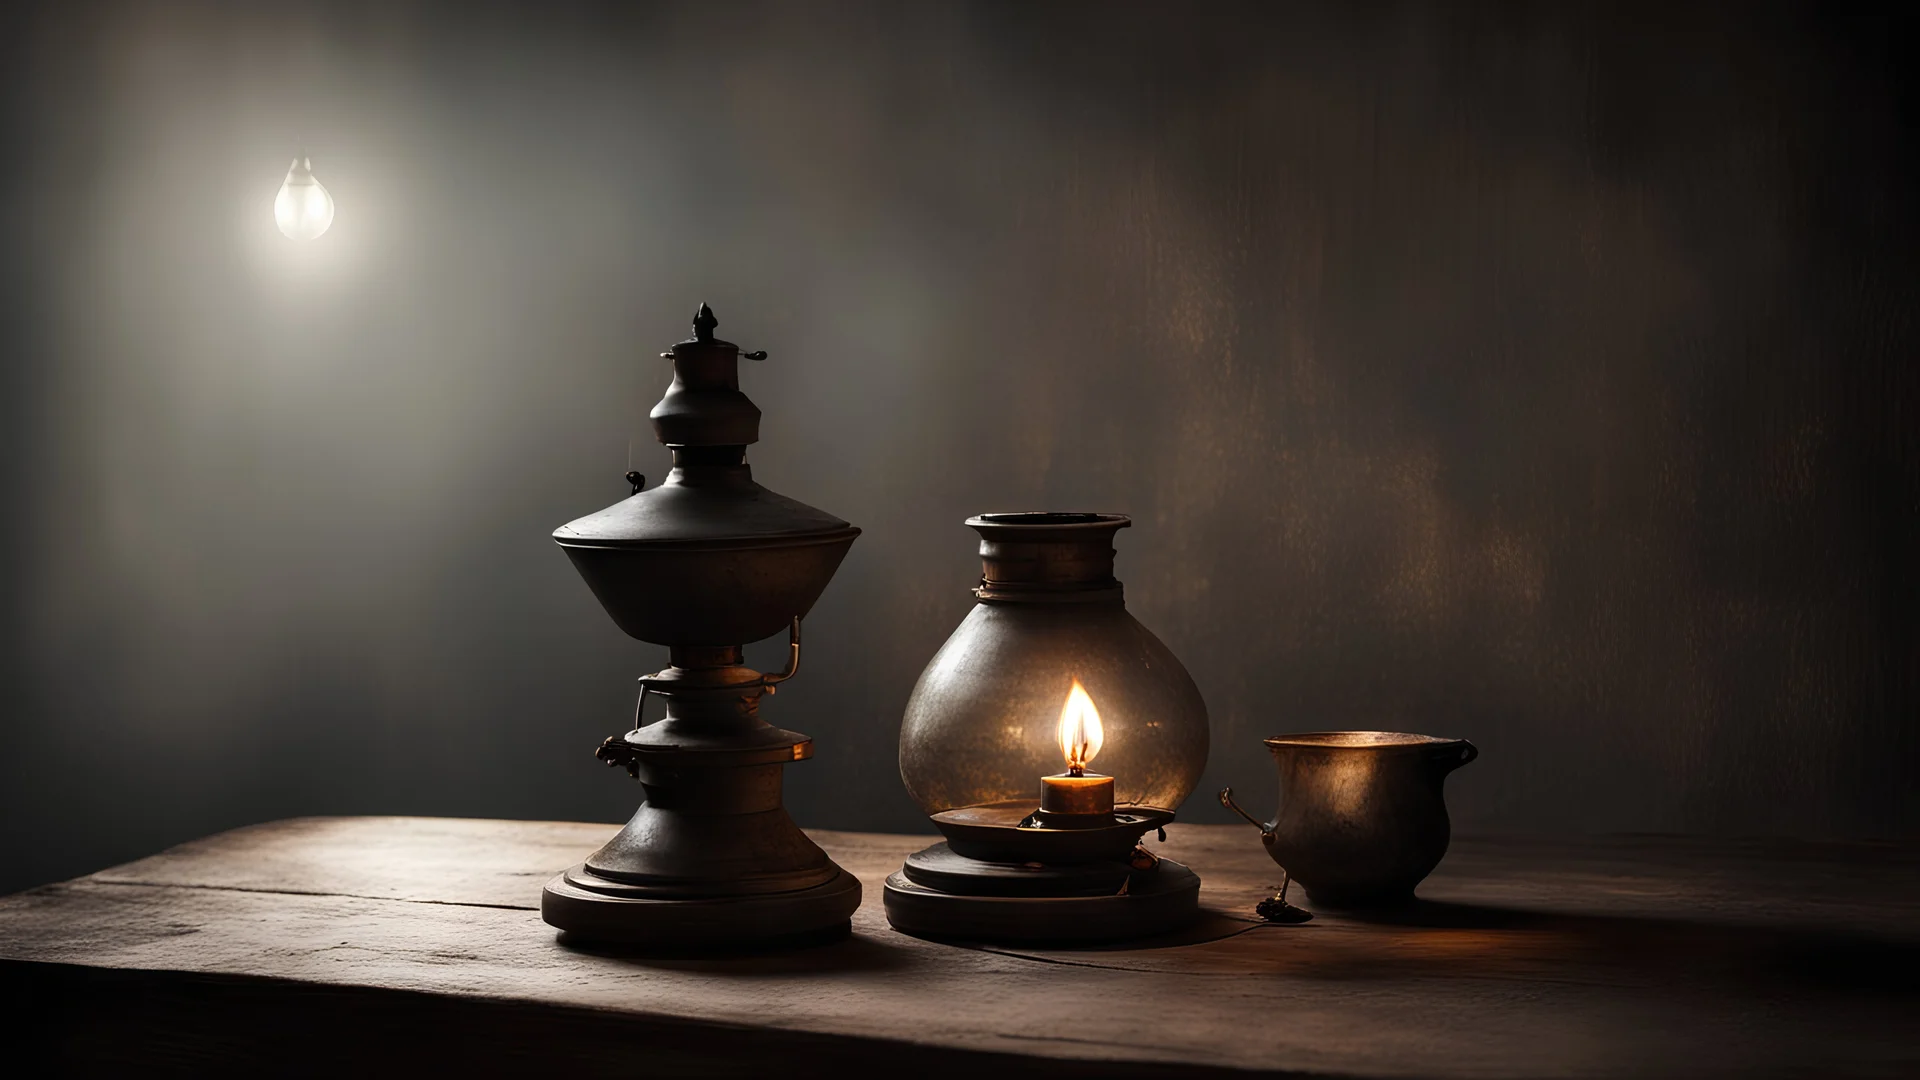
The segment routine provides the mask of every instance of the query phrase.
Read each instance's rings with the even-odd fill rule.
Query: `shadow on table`
[[[572,953],[598,957],[649,968],[722,974],[761,974],[881,971],[897,970],[912,964],[911,948],[851,932],[843,928],[824,933],[800,936],[772,945],[760,945],[731,950],[683,951],[584,941],[563,932],[556,937],[560,947]]]
[[[1467,903],[1415,900],[1408,905],[1380,911],[1316,913],[1316,921],[1380,929],[1380,961],[1430,969],[1435,956],[1468,957],[1480,943],[1496,961],[1565,960],[1593,969],[1628,969],[1687,978],[1760,980],[1823,988],[1832,991],[1906,995],[1920,993],[1920,942],[1810,923],[1762,924],[1647,917],[1558,913]]]
[[[1167,934],[1114,941],[1072,942],[1031,941],[1027,942],[986,942],[964,939],[930,938],[926,939],[940,944],[1012,955],[1043,954],[1070,954],[1117,952],[1138,953],[1211,943],[1256,929],[1259,924],[1205,910],[1200,919],[1186,927]]]

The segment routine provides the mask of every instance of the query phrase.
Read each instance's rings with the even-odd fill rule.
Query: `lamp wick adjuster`
[[[611,767],[624,767],[632,778],[637,779],[638,763],[637,751],[625,741],[625,735],[608,736],[595,752],[595,757],[605,762]]]

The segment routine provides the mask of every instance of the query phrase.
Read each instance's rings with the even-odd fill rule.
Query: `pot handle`
[[[1443,775],[1468,764],[1477,759],[1479,752],[1476,746],[1467,740],[1462,739],[1434,753],[1430,759]]]
[[[1263,842],[1271,843],[1275,836],[1273,823],[1263,823],[1249,814],[1233,800],[1231,787],[1221,789],[1218,798],[1222,806],[1234,812],[1261,831]]]

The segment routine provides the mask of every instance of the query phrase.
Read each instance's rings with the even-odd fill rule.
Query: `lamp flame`
[[[1061,712],[1058,729],[1059,743],[1068,765],[1068,774],[1076,776],[1083,775],[1087,766],[1101,749],[1103,742],[1103,727],[1098,711],[1090,697],[1076,678],[1073,682]]]

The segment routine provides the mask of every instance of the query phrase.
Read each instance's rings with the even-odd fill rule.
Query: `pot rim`
[[[1381,751],[1426,749],[1467,743],[1465,739],[1404,732],[1369,730],[1325,731],[1284,734],[1266,738],[1262,741],[1269,749],[1292,748],[1307,748],[1333,750]]]
[[[965,520],[965,525],[978,529],[986,528],[1020,532],[1048,530],[1090,531],[1094,532],[1127,527],[1132,523],[1129,515],[1102,512],[1040,511],[1020,511],[1016,512],[991,512],[976,515]]]

